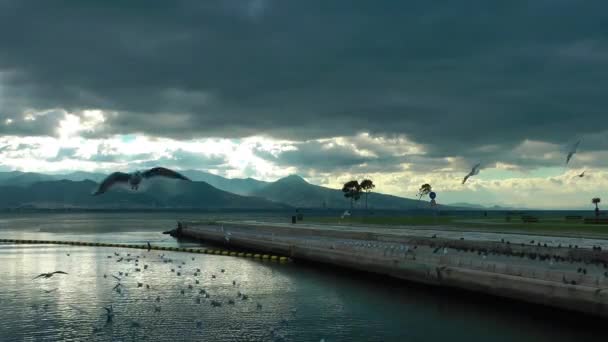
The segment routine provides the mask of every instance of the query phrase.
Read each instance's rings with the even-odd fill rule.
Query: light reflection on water
[[[503,302],[482,299],[407,285],[403,283],[299,263],[283,264],[220,256],[110,248],[56,245],[0,245],[0,341],[57,341],[64,340],[87,341],[271,341],[275,340],[300,341],[406,341],[566,341],[591,339],[599,333],[593,326],[576,322],[576,314],[571,314],[566,322],[548,318],[551,311],[507,305]],[[28,238],[52,239],[57,240],[71,237],[75,240],[134,242],[153,241],[164,244],[175,244],[173,239],[158,232],[174,225],[174,220],[161,221],[157,216],[150,217],[123,214],[104,217],[39,217],[18,221],[3,220],[0,235],[28,234]],[[37,273],[64,270],[69,275],[56,275],[49,279],[32,279]],[[111,324],[106,323],[106,313],[103,306],[113,305],[115,316]],[[111,275],[118,275],[123,271],[121,293],[112,289],[118,283]],[[236,297],[239,291],[250,297],[246,301]],[[35,233],[41,225],[53,232]],[[211,300],[221,301],[222,307],[212,307]],[[135,270],[135,256],[139,256],[139,272]],[[206,299],[199,293],[203,288],[211,297]],[[200,275],[194,276],[197,268],[201,269]],[[59,228],[66,229],[69,233],[59,232]]]

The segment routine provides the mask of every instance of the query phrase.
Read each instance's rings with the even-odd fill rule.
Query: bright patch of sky
[[[101,172],[106,173],[117,170],[130,170],[153,164],[158,160],[170,162],[179,169],[181,165],[196,165],[195,169],[231,178],[251,177],[261,180],[272,181],[291,174],[300,174],[312,183],[338,189],[347,180],[369,178],[373,179],[379,192],[413,198],[422,183],[431,183],[438,195],[437,201],[444,204],[462,202],[519,207],[552,208],[586,208],[591,197],[603,195],[599,189],[608,188],[608,170],[598,167],[589,169],[586,178],[577,177],[585,160],[591,160],[593,153],[581,154],[584,158],[575,157],[570,166],[556,166],[525,168],[507,163],[497,163],[485,168],[462,185],[461,180],[469,170],[469,163],[461,158],[450,157],[416,161],[425,155],[424,149],[404,138],[392,139],[373,137],[366,133],[351,137],[339,137],[316,140],[322,147],[321,158],[333,148],[370,158],[388,159],[390,163],[404,167],[370,168],[370,161],[346,170],[323,170],[311,165],[305,169],[277,163],[271,158],[263,158],[263,153],[279,159],[285,151],[306,152],[300,144],[311,143],[275,139],[259,136],[238,139],[220,138],[208,138],[179,141],[167,138],[158,138],[134,134],[118,135],[103,139],[87,138],[82,134],[93,132],[105,120],[102,112],[89,110],[83,115],[66,114],[59,124],[56,137],[0,136],[0,170],[13,170],[54,173],[80,171]],[[535,142],[524,142],[516,149],[529,159],[535,156],[530,150],[536,150],[542,158],[555,157],[560,164],[562,156],[557,146]],[[419,164],[429,163],[421,169]]]

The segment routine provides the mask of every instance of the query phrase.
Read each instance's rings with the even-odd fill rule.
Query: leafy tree
[[[431,184],[425,183],[420,188],[418,192],[419,200],[420,201],[422,197],[429,194],[432,190]]]
[[[361,195],[362,190],[361,186],[358,182],[357,180],[352,180],[348,182],[347,182],[343,185],[342,192],[344,192],[344,195],[346,198],[350,198],[351,207],[351,211],[353,207],[353,202],[359,200]]]
[[[598,197],[592,199],[592,202],[595,206],[595,215],[598,216],[599,216],[599,209],[598,205],[601,201],[602,200]]]
[[[364,179],[360,184],[361,189],[364,191],[365,191],[365,207],[367,210],[368,206],[368,194],[375,188],[375,184],[373,184],[373,181],[369,179]]]

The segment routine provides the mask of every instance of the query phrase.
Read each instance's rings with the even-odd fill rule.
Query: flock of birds
[[[565,165],[567,166],[570,161],[575,154],[577,153],[581,140],[578,140],[568,151],[566,157],[566,161]],[[476,163],[472,168],[470,172],[466,175],[462,181],[462,184],[465,184],[467,180],[471,177],[476,175],[479,174],[480,169],[481,167],[481,163]],[[585,171],[587,170],[583,170],[580,174],[576,175],[576,177],[583,178],[585,175]]]
[[[224,276],[229,273],[223,267],[216,272],[208,274],[206,280],[199,265],[191,265],[191,270],[187,271],[186,260],[175,260],[163,254],[157,255],[158,260],[141,265],[147,254],[138,255],[124,254],[114,252],[112,256],[108,254],[107,259],[115,259],[117,263],[130,265],[128,271],[124,268],[114,274],[103,274],[104,279],[113,279],[117,282],[113,286],[112,291],[123,297],[129,287],[122,281],[129,276],[129,271],[135,273],[146,272],[154,262],[170,265],[170,273],[178,277],[188,274],[193,276],[188,278],[189,285],[185,286],[179,290],[179,296],[185,296],[190,293],[194,295],[194,302],[201,305],[203,301],[208,302],[211,307],[216,308],[225,305],[237,305],[237,301],[251,302],[250,295],[242,292],[240,283],[234,278],[231,283],[235,293],[234,297],[217,294],[217,297],[202,286],[205,280],[212,282],[218,281],[220,275]],[[285,335],[280,331],[280,327],[285,327],[289,322],[286,316],[280,319],[279,328],[271,327],[268,332],[274,341],[285,341]],[[103,307],[106,326],[112,324],[117,314],[114,305]],[[56,275],[69,275],[64,270],[38,274],[33,280],[39,279],[49,279]],[[160,304],[162,300],[159,294],[153,300],[154,294],[150,298],[153,302],[153,309],[155,313],[160,313],[162,309]],[[150,291],[156,290],[151,285],[138,281],[130,286],[134,288]],[[195,322],[196,329],[201,330],[204,324],[200,319]],[[102,333],[103,327],[93,327],[93,334]],[[141,327],[140,323],[131,319],[131,328]],[[264,306],[258,301],[255,305],[255,310],[262,311]],[[46,293],[51,293],[59,289],[55,288],[50,290],[42,290]],[[296,316],[297,310],[292,308],[291,315]],[[117,313],[126,317],[127,313]],[[192,256],[192,261],[197,260]],[[76,307],[74,309],[81,310]]]

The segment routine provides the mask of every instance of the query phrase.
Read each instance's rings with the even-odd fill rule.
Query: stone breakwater
[[[175,234],[229,247],[289,256],[295,260],[300,259],[381,274],[423,284],[464,289],[497,296],[608,317],[608,251],[595,248],[580,248],[576,246],[547,246],[541,243],[517,244],[509,242],[508,238],[497,241],[473,241],[386,233],[375,233],[372,228],[352,230],[333,226],[242,222],[179,222]]]

